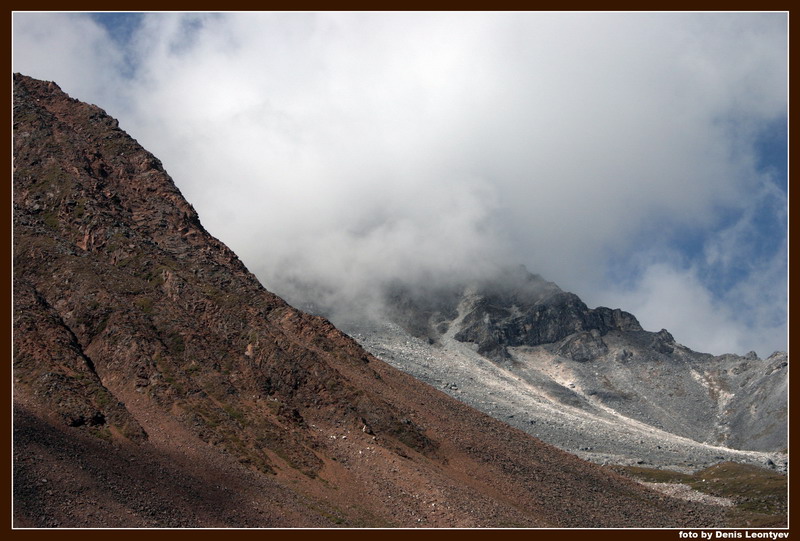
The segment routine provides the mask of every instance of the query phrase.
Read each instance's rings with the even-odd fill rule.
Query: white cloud
[[[656,331],[662,328],[668,329],[678,342],[698,351],[719,354],[729,352],[743,354],[753,349],[763,358],[776,351],[775,344],[780,344],[786,340],[786,321],[774,321],[775,315],[781,313],[780,304],[766,305],[763,298],[764,284],[751,281],[740,284],[736,289],[738,295],[751,296],[755,293],[759,298],[741,298],[733,303],[716,300],[702,282],[694,268],[681,269],[666,263],[653,263],[646,268],[633,288],[606,293],[606,297],[615,299],[636,315],[645,330]],[[759,311],[746,313],[736,312],[743,302],[746,308],[761,307]],[[773,278],[779,278],[774,269],[767,269]],[[782,280],[785,285],[785,272]]]
[[[55,81],[61,87],[75,96],[82,96],[84,101],[91,100],[96,103],[114,103],[118,101],[119,81],[116,75],[123,60],[123,54],[109,38],[106,32],[87,17],[60,13],[15,13],[12,18],[13,44],[12,69],[36,78]]]
[[[321,282],[340,297],[385,279],[461,273],[499,261],[519,262],[589,300],[600,297],[611,256],[634,262],[644,237],[655,254],[671,248],[670,234],[682,230],[719,232],[723,212],[748,212],[763,181],[755,169],[754,139],[762,126],[786,115],[786,16],[781,14],[740,14],[399,13],[247,14],[217,15],[146,14],[127,54],[139,66],[132,80],[121,77],[121,54],[88,17],[33,14],[14,15],[15,70],[56,81],[76,98],[98,102],[163,163],[213,234],[229,244],[272,290],[289,289],[288,275]],[[724,315],[732,299],[712,292],[707,282],[675,265],[644,270],[637,290],[622,291],[607,303],[635,312],[638,305],[682,341],[693,336],[671,328],[670,289],[692,293],[700,312],[723,314],[706,319],[712,338],[697,347],[726,351],[764,336],[730,330],[735,319]],[[754,271],[739,287],[765,292]],[[734,244],[716,238],[720,258],[730,257]],[[749,306],[756,311],[759,295],[753,294]],[[778,255],[772,265],[779,270],[785,259]]]

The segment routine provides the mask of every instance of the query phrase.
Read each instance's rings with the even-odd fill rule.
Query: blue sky
[[[343,306],[368,303],[381,283],[394,279],[417,280],[479,274],[497,263],[519,263],[579,295],[591,306],[603,305],[631,310],[648,330],[669,329],[680,343],[713,353],[757,351],[762,357],[786,346],[787,233],[787,15],[782,13],[340,13],[102,14],[16,13],[13,17],[14,70],[56,82],[73,97],[101,105],[146,148],[158,156],[212,234],[229,244],[272,291],[296,297],[295,278],[318,284]]]
[[[94,21],[105,28],[110,38],[120,45],[124,46],[129,43],[135,31],[141,23],[144,14],[131,12],[100,12],[88,14]]]

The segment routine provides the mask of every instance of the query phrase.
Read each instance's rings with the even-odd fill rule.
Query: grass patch
[[[149,297],[139,297],[134,301],[136,306],[140,308],[143,312],[151,316],[153,312],[153,299]]]
[[[163,275],[163,270],[167,268],[164,266],[160,266],[155,269],[146,272],[143,278],[150,286],[154,288],[158,288],[163,285],[165,281]]]
[[[185,343],[183,337],[179,333],[175,332],[169,333],[164,341],[165,347],[166,345],[168,351],[174,356],[179,356],[183,354],[185,350]]]
[[[47,212],[49,213],[44,214],[43,219],[44,224],[49,228],[53,230],[57,230],[59,226],[60,222],[59,218],[56,212]]]
[[[76,203],[73,211],[76,218],[81,219],[83,218],[86,212],[86,198],[80,198]]]
[[[239,410],[233,406],[229,404],[222,405],[222,407],[226,414],[243,426],[247,426],[247,421],[244,413]]]
[[[204,297],[223,308],[237,306],[240,304],[241,299],[237,296],[216,287],[209,283],[203,283],[200,287],[200,291]]]
[[[755,466],[730,462],[723,462],[692,474],[638,467],[614,467],[615,471],[641,481],[664,483],[683,483],[698,491],[714,496],[727,498],[733,501],[734,505],[727,513],[728,527],[786,527],[788,515],[788,487],[787,476],[772,470]]]
[[[182,382],[177,379],[176,375],[173,371],[173,367],[169,366],[169,363],[165,362],[159,363],[158,367],[161,373],[163,382],[167,387],[171,387],[179,396],[183,396],[186,394],[186,390]]]
[[[110,430],[106,426],[101,428],[93,428],[87,431],[89,434],[95,437],[104,441],[112,441],[112,435]]]
[[[713,495],[734,499],[741,510],[756,513],[769,515],[786,512],[787,486],[787,477],[771,470],[750,465],[739,464],[731,462],[722,462],[694,474],[695,479],[689,483],[691,487]]]
[[[100,409],[104,409],[113,403],[113,398],[109,392],[104,389],[100,389],[95,396],[95,402],[99,407]]]
[[[108,313],[103,315],[99,322],[95,333],[96,335],[101,333],[107,326],[111,315],[112,314]]]
[[[200,372],[201,368],[199,365],[195,364],[190,364],[190,365],[184,368],[185,375],[186,374],[190,376],[196,374]]]
[[[622,474],[640,481],[658,483],[687,483],[694,478],[694,475],[672,471],[634,466],[619,466],[612,468]]]

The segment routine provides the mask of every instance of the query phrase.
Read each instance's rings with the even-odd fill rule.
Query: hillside
[[[13,281],[14,470],[13,515],[16,527],[217,527],[378,526],[481,527],[708,527],[723,524],[722,508],[668,498],[612,471],[577,458],[475,410],[375,358],[323,318],[298,311],[264,288],[233,253],[209,234],[159,162],[132,139],[100,108],[71,99],[54,83],[14,75]]]

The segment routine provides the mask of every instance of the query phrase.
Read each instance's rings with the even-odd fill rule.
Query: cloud
[[[613,292],[607,295],[625,305],[629,311],[635,314],[644,328],[653,331],[668,328],[677,341],[695,350],[714,353],[737,352],[741,354],[754,349],[762,358],[774,353],[776,344],[781,344],[787,337],[786,320],[779,318],[782,312],[779,295],[765,291],[764,284],[752,281],[741,282],[731,292],[731,296],[740,297],[731,302],[729,298],[715,299],[698,275],[697,268],[681,269],[666,263],[653,263],[645,268],[633,288]],[[768,264],[763,270],[780,283],[785,283],[785,266],[783,276],[777,266],[770,268]],[[778,301],[770,307],[764,300],[765,292],[771,301]],[[743,305],[746,310],[738,311]],[[757,307],[755,311],[749,309]]]
[[[53,80],[67,88],[76,96],[87,96],[99,103],[116,103],[119,81],[114,75],[120,68],[124,60],[123,52],[109,38],[107,32],[92,21],[89,17],[58,13],[15,13],[12,18],[13,32],[13,46],[12,69],[30,76],[47,80]]]
[[[698,349],[758,348],[768,334],[778,350],[786,347],[774,318],[759,318],[768,327],[746,331],[732,311],[737,298],[746,298],[751,312],[781,299],[780,286],[766,282],[785,268],[785,231],[753,218],[767,199],[752,198],[771,182],[759,167],[758,140],[764,129],[787,118],[786,21],[785,14],[353,13],[249,13],[245,14],[145,14],[124,51],[87,15],[16,14],[14,20],[15,69],[56,81],[75,97],[97,103],[119,118],[124,128],[161,159],[208,229],[232,247],[271,290],[298,295],[312,281],[339,303],[359,302],[378,285],[390,279],[426,280],[484,272],[495,263],[520,263],[591,302],[598,299],[634,312],[638,306],[683,341],[689,337]],[[702,313],[711,314],[706,341],[670,327],[680,280]],[[772,270],[765,274],[754,264],[736,275],[723,260],[754,255],[760,242],[738,243],[748,235],[763,239],[766,234],[779,237],[768,253],[757,254]],[[625,285],[609,281],[610,268],[628,268]],[[713,286],[715,272],[729,277],[724,290]],[[653,254],[657,268],[642,264],[642,253]],[[687,231],[699,249],[680,240]],[[786,206],[780,193],[771,208]],[[731,216],[747,217],[731,228]]]
[[[784,349],[788,337],[786,313],[788,286],[786,230],[787,212],[785,195],[770,174],[764,174],[758,189],[749,195],[748,203],[715,226],[702,230],[702,244],[694,249],[697,254],[686,253],[686,245],[670,247],[670,241],[651,234],[642,237],[636,255],[626,259],[606,288],[597,289],[589,296],[598,304],[620,304],[637,316],[645,329],[654,330],[667,327],[681,343],[697,350],[716,353],[755,351],[764,358],[779,349]]]

